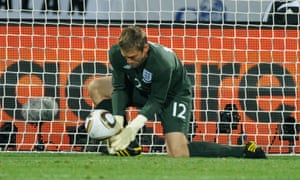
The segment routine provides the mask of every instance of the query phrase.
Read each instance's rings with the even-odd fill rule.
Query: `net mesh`
[[[1,11],[0,31],[0,146],[2,150],[23,151],[88,151],[97,152],[102,151],[105,146],[103,142],[90,139],[86,134],[83,125],[85,118],[93,108],[86,89],[87,85],[93,78],[110,75],[107,51],[117,40],[122,27],[133,24],[141,26],[147,33],[150,41],[157,42],[174,50],[186,66],[193,84],[194,102],[189,136],[190,141],[207,141],[239,146],[250,140],[254,140],[270,154],[300,153],[298,120],[299,114],[298,88],[299,84],[299,37],[298,16],[292,14],[299,10],[298,1],[276,3],[272,1],[248,1],[220,0],[210,1],[202,0],[190,2],[173,0],[113,1],[59,1],[55,0],[41,1],[23,1],[14,0],[0,2]],[[159,119],[153,119],[139,132],[138,139],[145,153],[166,153],[161,126]],[[29,106],[36,110],[35,116],[30,113],[21,113],[27,103],[33,99],[37,101]],[[128,108],[128,120],[137,116],[137,109]]]

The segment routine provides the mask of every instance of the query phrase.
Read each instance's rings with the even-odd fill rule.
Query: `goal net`
[[[268,154],[277,154],[300,153],[299,131],[300,127],[298,123],[300,116],[298,94],[299,81],[298,76],[300,39],[299,22],[299,1],[241,0],[199,0],[195,1],[169,0],[91,0],[87,1],[73,0],[27,0],[29,1],[9,0],[0,2],[0,148],[4,151],[30,151],[103,152],[106,143],[90,139],[87,135],[83,126],[85,118],[94,108],[85,88],[92,79],[110,74],[107,50],[117,41],[121,28],[130,25],[139,25],[147,32],[150,41],[157,42],[174,50],[186,66],[193,84],[194,102],[190,131],[188,136],[190,141],[206,141],[235,146],[239,146],[249,141],[256,141]],[[145,153],[166,153],[160,120],[155,118],[147,123],[137,137]],[[38,113],[49,112],[48,117],[40,118],[22,112],[23,107],[29,102],[36,105]],[[127,115],[130,120],[137,115],[137,109],[130,108]]]

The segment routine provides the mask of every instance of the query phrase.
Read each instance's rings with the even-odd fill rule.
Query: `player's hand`
[[[112,155],[116,154],[116,152],[111,146],[111,142],[109,138],[107,141],[107,148],[108,154]]]
[[[121,129],[124,127],[124,123],[125,119],[124,121],[124,116],[119,115],[115,115],[114,117],[116,121],[119,125]]]
[[[110,138],[111,146],[111,148],[115,151],[123,150],[123,149],[127,148],[130,143],[130,142],[134,140],[138,132],[144,125],[144,124],[147,120],[147,118],[146,117],[142,115],[138,115],[135,119],[118,134]]]
[[[119,115],[115,115],[114,117],[116,121],[120,128],[120,132],[124,127],[123,127],[124,125],[124,116]],[[108,153],[112,155],[116,154],[116,152],[111,146],[111,141],[109,138],[107,141],[107,147]]]
[[[110,138],[111,143],[111,147],[113,151],[123,150],[123,149],[127,148],[130,143],[130,142],[134,140],[136,135],[137,135],[138,130],[137,130],[132,127],[128,126],[124,128],[119,134],[114,136]]]

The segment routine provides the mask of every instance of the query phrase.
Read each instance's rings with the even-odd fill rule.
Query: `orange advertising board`
[[[289,141],[281,141],[278,126],[283,122],[285,117],[292,116],[299,120],[300,114],[299,107],[299,72],[300,66],[298,62],[300,55],[299,51],[300,43],[298,30],[249,29],[245,28],[238,29],[178,28],[150,28],[146,29],[150,41],[161,43],[173,49],[186,65],[194,86],[194,112],[191,138],[195,141],[213,141],[224,144],[236,144],[242,133],[247,136],[248,140],[255,140],[271,153],[286,153],[290,151],[288,147]],[[1,25],[0,30],[0,98],[1,102],[0,123],[11,121],[18,127],[17,140],[18,150],[32,150],[36,138],[37,126],[23,121],[20,111],[21,107],[31,97],[50,96],[55,98],[59,106],[59,113],[53,121],[43,123],[41,129],[42,135],[47,145],[47,150],[74,150],[67,132],[67,126],[79,126],[92,108],[92,104],[86,92],[86,84],[95,77],[109,74],[109,68],[107,50],[112,44],[116,43],[121,29],[117,27],[77,26],[51,26]],[[225,104],[236,104],[241,117],[239,125],[230,135],[221,133],[216,134],[220,111],[224,110]],[[295,142],[294,152],[300,153],[298,131],[294,134]],[[155,133],[161,135],[161,127],[159,123],[153,124],[149,123],[149,127],[153,128]]]

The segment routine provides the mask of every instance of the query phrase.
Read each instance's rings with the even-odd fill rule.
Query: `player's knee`
[[[171,157],[176,158],[189,157],[189,153],[184,150],[178,150],[174,151],[168,151],[168,156]]]
[[[167,150],[168,156],[177,158],[182,157],[189,157],[189,153],[188,144],[186,137],[184,134],[185,133],[177,132],[170,132],[172,133],[167,133],[165,136],[166,140]]]
[[[97,83],[98,85],[97,80],[92,80],[87,86],[87,90],[88,94],[92,99],[96,96],[99,96],[97,88]]]
[[[89,96],[95,105],[96,105],[102,101],[103,99],[107,99],[111,98],[112,90],[111,78],[109,77],[101,77],[96,79],[95,79],[90,82],[87,86],[87,91]]]
[[[167,152],[169,157],[178,158],[185,157],[189,157],[189,151],[187,146],[183,145],[181,146],[176,146],[167,147]]]
[[[93,91],[95,84],[94,86],[95,82],[94,81],[96,80],[92,80],[87,86],[87,91],[90,96]]]

